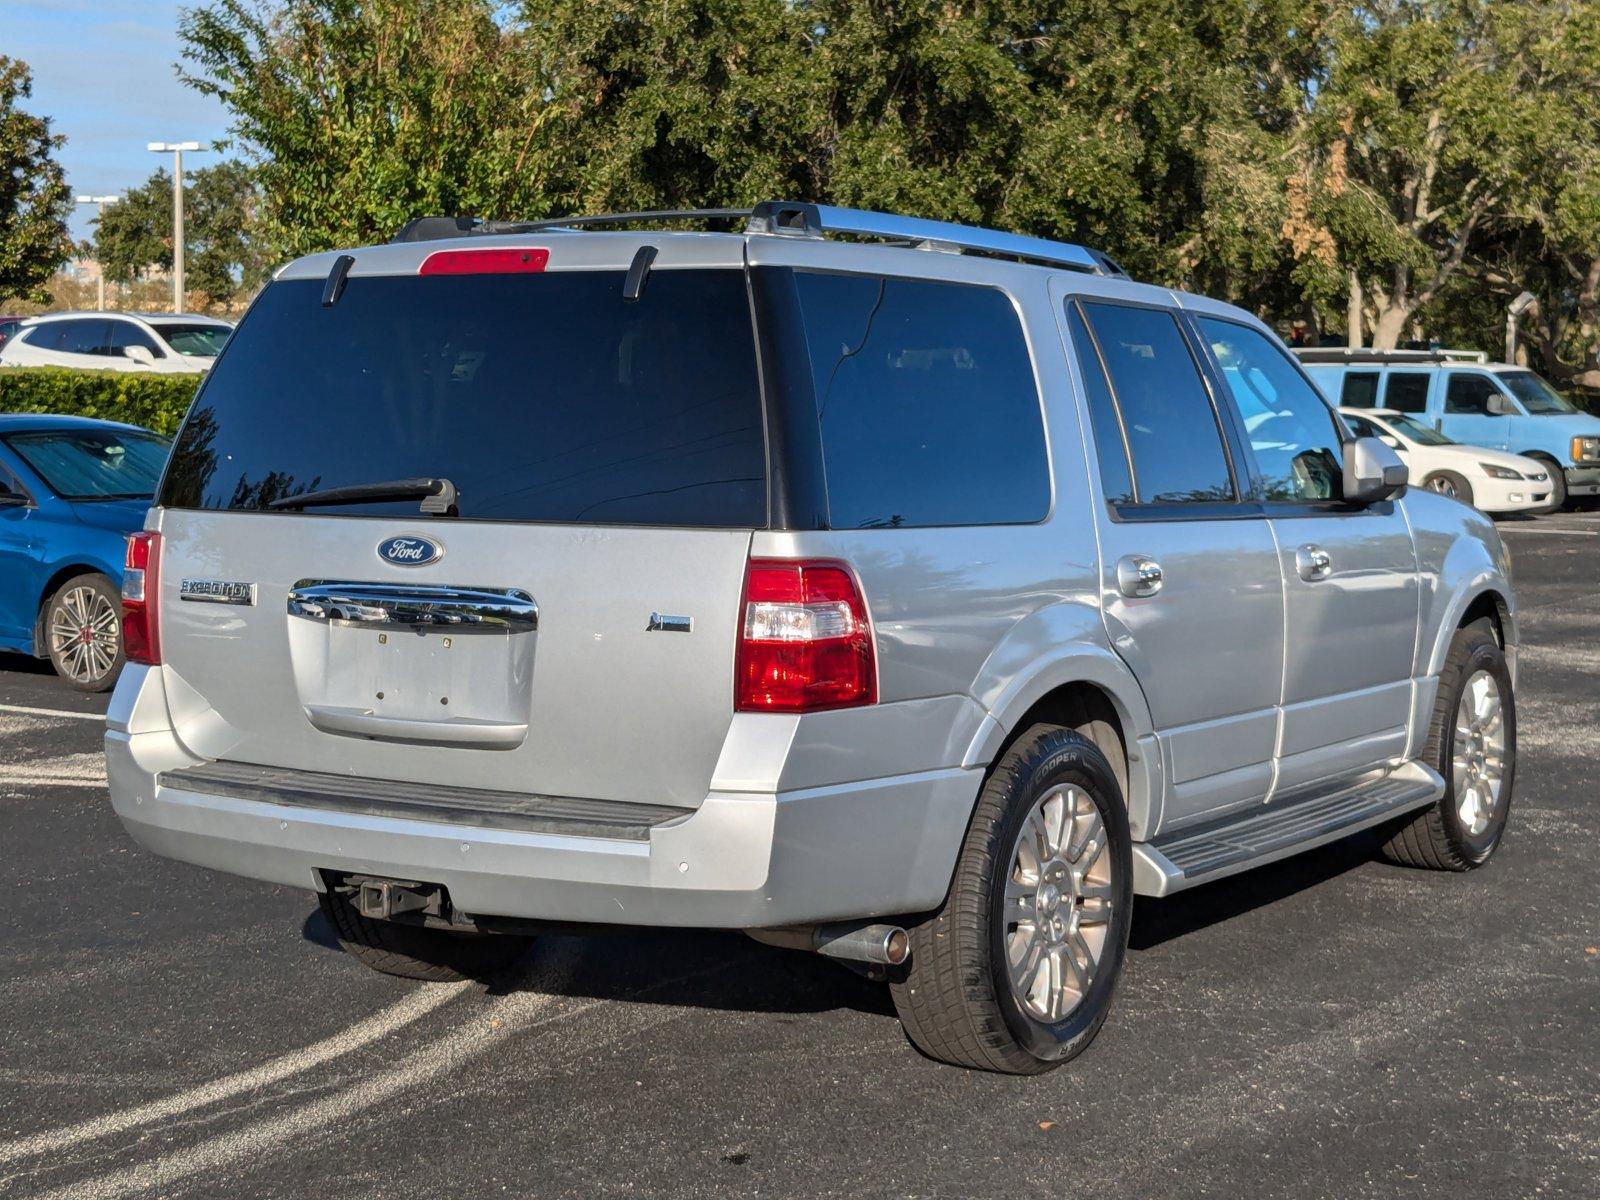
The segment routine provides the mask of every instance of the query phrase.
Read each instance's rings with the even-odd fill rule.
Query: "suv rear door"
[[[765,446],[748,297],[737,245],[716,265],[676,262],[666,246],[638,299],[623,299],[624,273],[638,239],[558,234],[527,248],[384,248],[367,274],[358,263],[336,303],[322,303],[329,257],[268,286],[219,359],[179,437],[161,494],[163,663],[177,732],[199,756],[339,773],[585,797],[695,805],[705,796],[732,713],[733,645],[751,531],[766,524]],[[448,478],[459,491],[459,517],[423,513],[416,500],[284,510],[273,502],[312,491],[421,476]],[[419,268],[418,259],[444,252],[442,273]]]

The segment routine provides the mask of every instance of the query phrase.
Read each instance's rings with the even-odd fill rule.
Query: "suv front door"
[[[1259,508],[1240,495],[1249,481],[1198,365],[1198,350],[1175,310],[1064,294],[1056,295],[1087,403],[1104,503],[1096,506],[1102,569],[1102,609],[1109,639],[1143,687],[1163,754],[1165,786],[1158,826],[1164,830],[1262,802],[1271,789],[1283,658],[1283,606],[1275,542]]]
[[[1409,528],[1397,503],[1389,501],[1357,507],[1342,501],[1342,433],[1333,413],[1295,363],[1263,331],[1229,319],[1199,315],[1195,323],[1245,425],[1257,496],[1270,518],[1277,541],[1286,604],[1286,642],[1281,731],[1275,797],[1339,782],[1404,754],[1407,742],[1419,616],[1418,564]]]

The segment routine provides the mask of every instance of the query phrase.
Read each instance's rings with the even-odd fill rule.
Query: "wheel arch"
[[[1108,650],[1088,647],[1039,665],[1035,671],[1014,683],[991,708],[966,756],[967,765],[988,765],[998,760],[1012,743],[1034,724],[1047,723],[1074,728],[1099,747],[1111,764],[1123,792],[1134,839],[1143,838],[1158,818],[1161,789],[1161,760],[1143,693],[1127,666]]]

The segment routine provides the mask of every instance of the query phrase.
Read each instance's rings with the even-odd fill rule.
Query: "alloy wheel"
[[[1003,939],[1012,995],[1027,1014],[1047,1024],[1058,1024],[1078,1007],[1089,992],[1109,940],[1114,895],[1112,859],[1105,825],[1094,802],[1078,787],[1067,785],[1052,789],[1034,807],[1019,832],[1012,851],[1004,895]]]
[[[1458,704],[1452,757],[1453,799],[1463,829],[1472,837],[1480,836],[1491,824],[1501,800],[1505,773],[1506,731],[1499,682],[1489,671],[1480,669],[1469,677]]]
[[[92,587],[84,585],[71,588],[58,599],[50,614],[49,632],[52,657],[62,671],[76,683],[91,684],[103,679],[115,666],[120,648],[120,613],[107,597]]]

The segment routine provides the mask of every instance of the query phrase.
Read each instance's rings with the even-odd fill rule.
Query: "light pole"
[[[1507,306],[1505,362],[1514,364],[1516,360],[1517,340],[1517,323],[1520,316],[1537,304],[1537,298],[1531,292],[1523,291]]]
[[[174,230],[173,237],[173,312],[177,313],[183,311],[184,285],[184,271],[183,152],[188,151],[198,151],[203,148],[199,141],[181,142],[151,142],[146,146],[149,151],[162,153],[171,152],[174,156],[173,197]]]
[[[99,196],[81,195],[76,197],[76,204],[96,204],[98,208],[98,218],[103,221],[106,207],[117,202],[119,198],[117,195],[105,195]],[[105,311],[105,270],[103,262],[97,260],[98,273],[97,286],[97,311]]]

